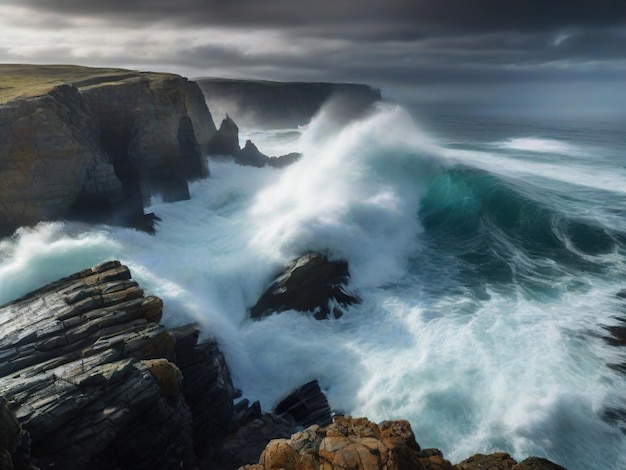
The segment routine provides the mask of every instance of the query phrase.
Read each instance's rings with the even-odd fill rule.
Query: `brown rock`
[[[330,470],[341,469],[366,470],[375,469],[398,470],[421,470],[425,468],[422,464],[420,454],[415,449],[420,447],[414,442],[410,442],[412,432],[406,428],[407,422],[388,425],[388,437],[381,439],[381,431],[379,426],[364,418],[356,418],[335,416],[332,424],[324,428],[314,425],[288,438],[271,441],[261,456],[259,463],[265,470],[282,468],[286,470],[325,469]],[[410,436],[405,439],[399,435]],[[394,431],[401,429],[401,433]]]

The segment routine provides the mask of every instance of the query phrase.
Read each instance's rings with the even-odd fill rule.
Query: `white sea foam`
[[[557,140],[535,137],[518,137],[516,138],[511,138],[502,142],[497,142],[493,144],[496,147],[504,149],[520,150],[530,152],[556,154],[571,156],[581,154],[581,150],[577,147],[568,143]]]
[[[508,451],[518,458],[533,454],[548,457],[572,469],[626,468],[626,437],[601,419],[602,405],[623,393],[623,381],[604,366],[613,350],[587,333],[608,320],[615,307],[609,300],[620,286],[618,278],[572,273],[586,287],[573,291],[553,280],[559,295],[540,300],[528,297],[515,283],[499,290],[487,287],[488,297],[479,300],[457,283],[455,256],[428,251],[417,216],[420,198],[430,173],[447,164],[446,153],[421,133],[401,108],[387,107],[339,132],[323,115],[309,126],[299,143],[303,160],[284,170],[247,168],[224,162],[211,162],[212,177],[191,185],[192,200],[170,204],[158,203],[149,208],[162,218],[156,237],[128,229],[55,223],[20,230],[13,238],[0,241],[0,304],[48,281],[113,257],[129,265],[136,280],[149,292],[163,297],[165,309],[164,321],[172,325],[195,320],[216,336],[227,357],[235,383],[249,399],[258,400],[268,410],[293,388],[317,377],[335,410],[378,419],[409,418],[422,447],[440,447],[453,462],[477,452]],[[294,256],[313,249],[329,251],[333,256],[347,258],[364,303],[350,308],[342,318],[319,322],[309,316],[288,312],[258,321],[248,321],[246,314],[277,270]],[[466,162],[500,171],[503,159],[463,153]]]

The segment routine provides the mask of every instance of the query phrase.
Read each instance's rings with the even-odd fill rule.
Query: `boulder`
[[[233,387],[223,357],[214,342],[197,343],[198,330],[191,326],[170,330],[158,323],[163,312],[160,298],[146,295],[131,278],[129,270],[118,262],[108,262],[61,279],[26,295],[0,308],[0,395],[6,402],[6,408],[16,419],[23,432],[13,426],[10,435],[29,436],[32,463],[43,468],[166,468],[193,465],[217,453],[226,434],[226,429],[231,419]],[[27,456],[27,445],[14,446],[8,450],[14,455]]]
[[[329,260],[326,255],[318,253],[308,253],[293,261],[291,265],[278,275],[273,282],[251,309],[250,313],[252,318],[258,318],[287,310],[294,310],[302,312],[315,312],[315,318],[320,319],[328,318],[331,312],[336,317],[342,316],[342,312],[340,308],[360,302],[359,298],[347,290],[347,286],[350,276],[347,262],[339,260],[335,261]]]

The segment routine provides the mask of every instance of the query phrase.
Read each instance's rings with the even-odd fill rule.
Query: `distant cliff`
[[[208,176],[208,170],[203,156],[216,129],[198,84],[177,75],[65,66],[0,65],[0,234],[8,234],[21,225],[33,224],[39,221],[65,218],[128,225],[142,225],[144,205],[152,195],[159,194],[167,201],[189,198],[187,181]]]
[[[204,93],[210,108],[216,113],[229,114],[240,124],[257,127],[274,128],[296,127],[308,123],[326,101],[333,97],[343,100],[341,109],[349,115],[357,114],[381,99],[381,91],[367,85],[355,84],[293,82],[281,82],[208,78],[196,80]]]

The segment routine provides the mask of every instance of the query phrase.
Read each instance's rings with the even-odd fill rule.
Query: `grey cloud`
[[[133,0],[22,0],[19,4],[28,5],[35,9],[64,13],[68,15],[92,15],[100,17],[111,17],[140,22],[161,21],[195,24],[224,25],[240,25],[260,27],[274,27],[338,25],[356,25],[373,20],[387,26],[389,37],[401,37],[466,32],[482,32],[508,30],[528,30],[555,29],[573,26],[602,26],[626,23],[626,3],[622,0],[507,0],[424,0],[420,1],[402,0],[361,0],[357,1],[319,0],[307,3],[290,0],[228,0]],[[367,35],[366,30],[361,30],[361,34]]]

